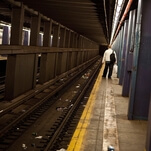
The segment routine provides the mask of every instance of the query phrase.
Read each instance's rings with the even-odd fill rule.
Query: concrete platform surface
[[[102,78],[102,70],[99,75],[95,85],[93,89],[89,100],[85,108],[84,114],[83,114],[75,133],[67,150],[68,151],[108,151],[109,146],[113,147],[115,151],[144,151],[145,147],[146,136],[147,126],[147,121],[131,120],[127,120],[127,115],[129,99],[128,97],[122,97],[122,86],[119,85],[119,80],[114,74],[112,79]]]

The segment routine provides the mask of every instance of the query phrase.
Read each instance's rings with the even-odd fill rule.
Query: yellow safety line
[[[96,81],[92,91],[85,108],[80,119],[80,120],[74,133],[67,149],[67,151],[80,151],[82,144],[84,136],[85,136],[86,130],[88,126],[90,120],[91,114],[95,99],[96,95],[97,92],[102,79],[102,75],[104,67],[104,64],[101,69],[98,77]]]

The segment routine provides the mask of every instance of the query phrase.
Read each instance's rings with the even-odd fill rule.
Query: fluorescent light
[[[118,24],[121,13],[122,8],[125,1],[126,0],[116,0],[115,6],[113,19],[112,24],[112,29],[111,38],[110,42],[112,42],[114,34],[115,34],[115,32],[117,25]]]
[[[1,26],[6,26],[11,27],[11,25],[10,24],[0,23]]]
[[[118,5],[121,6],[123,2],[123,0],[118,0]]]
[[[116,12],[120,12],[121,8],[122,7],[117,6]]]

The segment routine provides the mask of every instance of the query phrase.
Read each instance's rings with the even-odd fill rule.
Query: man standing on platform
[[[109,45],[107,50],[105,51],[103,56],[102,63],[106,62],[105,63],[105,68],[104,69],[103,76],[101,76],[105,78],[108,70],[109,68],[108,79],[111,79],[113,68],[115,62],[116,64],[116,59],[117,61],[116,56],[115,50],[114,52],[111,48],[111,45]]]

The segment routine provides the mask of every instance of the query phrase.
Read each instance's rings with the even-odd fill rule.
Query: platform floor
[[[99,75],[90,97],[83,113],[80,120],[76,130],[68,147],[67,151],[108,151],[108,146],[114,147],[115,151],[144,151],[145,147],[146,136],[147,126],[147,121],[133,120],[127,120],[127,114],[129,99],[128,97],[122,97],[122,86],[119,85],[119,80],[114,73],[112,79],[102,78],[102,68]]]

